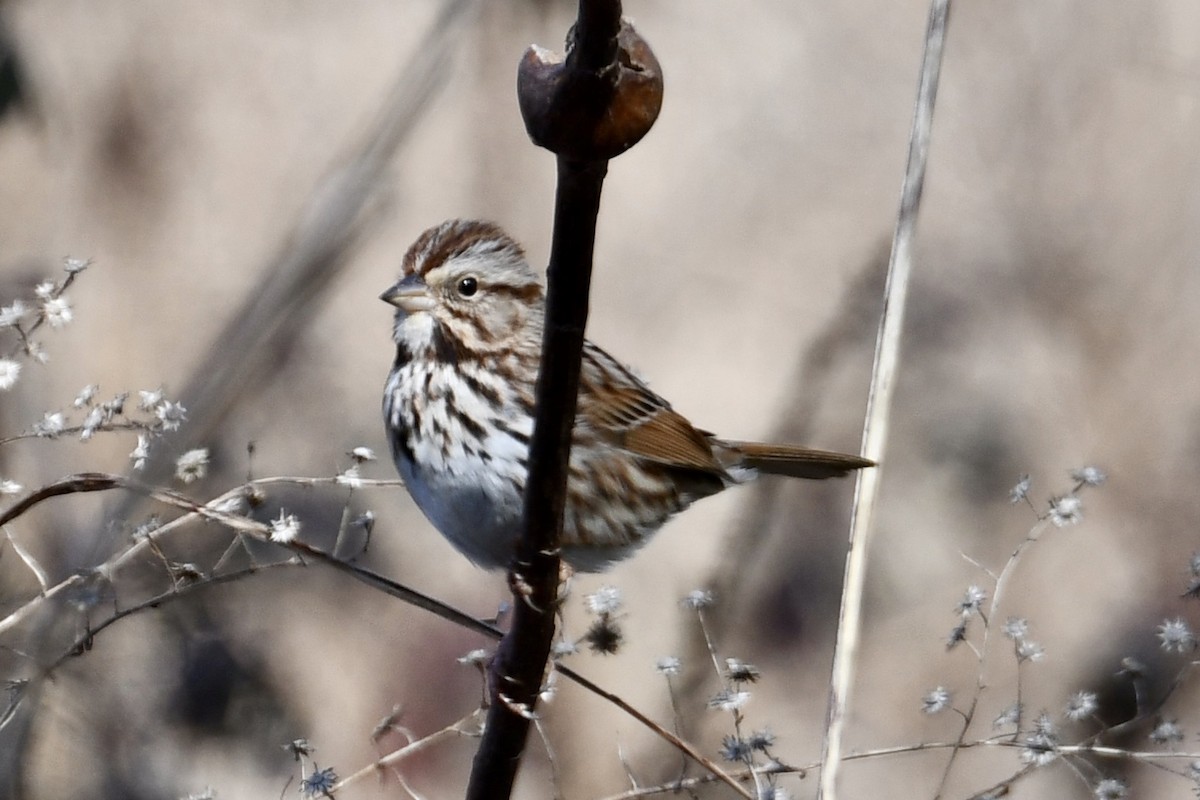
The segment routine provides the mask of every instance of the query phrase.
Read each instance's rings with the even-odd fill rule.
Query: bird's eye
[[[457,285],[457,292],[463,297],[472,297],[478,290],[478,282],[476,278],[468,276],[460,279]]]

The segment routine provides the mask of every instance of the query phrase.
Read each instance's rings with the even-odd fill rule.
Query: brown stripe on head
[[[454,219],[424,231],[405,254],[402,264],[402,271],[404,275],[417,274],[424,275],[432,269],[456,258],[497,254],[503,258],[522,261],[526,258],[519,244],[497,225],[488,221]]]

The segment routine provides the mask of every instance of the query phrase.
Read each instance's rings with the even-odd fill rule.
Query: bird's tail
[[[721,440],[718,445],[728,450],[734,467],[748,468],[767,474],[809,479],[824,479],[844,476],[854,470],[875,466],[874,462],[859,456],[797,446]]]

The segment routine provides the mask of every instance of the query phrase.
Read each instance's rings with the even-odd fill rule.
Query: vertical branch
[[[558,170],[554,224],[547,278],[546,320],[541,364],[536,389],[536,417],[529,451],[529,473],[525,490],[524,527],[509,578],[516,599],[512,627],[500,645],[491,670],[491,704],[467,790],[468,799],[503,798],[510,796],[540,690],[553,638],[559,574],[559,543],[565,504],[567,468],[577,400],[597,217],[608,160],[632,146],[651,128],[661,104],[662,84],[658,66],[647,46],[621,17],[620,0],[580,0],[577,23],[568,39],[565,59],[534,46],[524,55],[518,72],[518,99],[528,132],[534,143],[556,153]]]
[[[884,462],[884,454],[909,280],[912,268],[912,246],[928,157],[932,118],[942,60],[950,0],[932,0],[910,139],[910,146],[887,274],[883,312],[877,337],[876,354],[863,437],[862,453],[882,466],[859,472],[851,521],[837,642],[835,647],[820,786],[818,797],[835,800],[853,669],[860,636],[867,550]]]

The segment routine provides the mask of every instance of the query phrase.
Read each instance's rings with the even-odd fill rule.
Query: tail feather
[[[762,473],[783,476],[810,479],[824,479],[845,476],[854,470],[874,466],[874,462],[859,456],[796,446],[734,441],[720,441],[721,445],[730,450],[734,466],[754,469]]]

